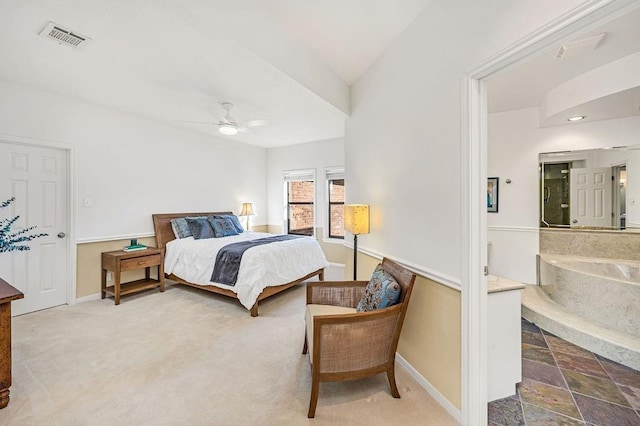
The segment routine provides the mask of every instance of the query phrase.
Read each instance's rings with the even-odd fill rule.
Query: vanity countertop
[[[489,294],[494,293],[506,291],[517,290],[521,290],[525,288],[525,285],[519,282],[518,282],[501,277],[490,275],[487,278],[487,289]]]

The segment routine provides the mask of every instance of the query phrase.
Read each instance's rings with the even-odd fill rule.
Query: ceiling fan
[[[218,126],[218,130],[221,134],[231,136],[235,135],[239,132],[244,132],[248,131],[248,128],[253,127],[264,126],[270,124],[270,120],[252,120],[240,122],[236,120],[232,117],[230,112],[233,107],[233,104],[228,102],[224,102],[220,104],[226,112],[225,116],[217,122],[188,122],[190,123],[209,124]]]

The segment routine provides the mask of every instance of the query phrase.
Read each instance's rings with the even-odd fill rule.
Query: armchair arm
[[[322,281],[320,282],[311,282],[307,283],[307,304],[321,304],[355,308],[358,303],[363,296],[368,281]]]
[[[344,372],[351,372],[350,377],[357,378],[361,372],[363,377],[370,375],[371,371],[377,369],[384,371],[389,362],[393,362],[400,331],[399,322],[402,306],[396,305],[391,307],[374,311],[359,313],[336,315],[326,315],[314,317],[313,335],[313,356],[314,368],[319,368],[318,373],[324,375],[335,375],[337,380]]]

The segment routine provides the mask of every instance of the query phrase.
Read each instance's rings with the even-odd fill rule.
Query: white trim
[[[461,284],[459,280],[442,273],[434,271],[428,268],[400,258],[388,256],[372,250],[359,246],[358,248],[358,252],[365,254],[378,260],[381,260],[386,257],[395,261],[415,273],[421,276],[458,291],[461,291]],[[345,241],[344,245],[353,250],[353,244]]]
[[[487,316],[486,312],[487,298],[486,280],[482,272],[487,259],[486,202],[481,201],[485,199],[486,189],[486,125],[487,121],[485,84],[478,79],[464,78],[462,82],[461,158],[462,170],[461,190],[462,196],[461,240],[462,306],[461,322],[462,330],[462,388],[461,403],[462,425],[486,425],[488,416],[487,401]]]
[[[76,302],[78,303],[82,303],[101,299],[101,293],[95,293],[90,295],[77,298]]]
[[[67,182],[65,183],[67,187],[67,221],[66,225],[67,253],[67,270],[66,303],[73,306],[76,302],[77,280],[76,272],[77,256],[77,249],[75,243],[73,243],[75,236],[75,193],[76,189],[75,180],[75,158],[73,145],[57,141],[53,141],[36,138],[0,133],[0,140],[12,144],[51,148],[64,151],[66,155],[67,165]]]
[[[331,262],[329,262],[329,266],[334,267],[341,268],[345,268],[345,265],[343,264]]]
[[[459,423],[461,422],[461,411],[459,410],[445,397],[409,363],[398,353],[396,351],[396,361],[399,366],[405,369],[414,380],[440,405]]]
[[[155,237],[155,232],[146,232],[144,233],[129,234],[108,236],[92,237],[80,238],[76,240],[76,244],[82,244],[91,243],[112,241],[121,240],[125,240],[133,238]]]
[[[538,233],[540,228],[536,227],[513,226],[488,226],[487,229],[490,230],[494,231],[513,232],[534,233]]]
[[[607,21],[640,6],[640,0],[590,0],[553,20],[539,29],[482,62],[463,78],[461,134],[462,174],[462,281],[464,285],[462,293],[462,424],[467,425],[487,425],[486,306],[486,280],[482,275],[482,264],[486,262],[486,242],[487,238],[486,211],[481,200],[486,191],[486,157],[487,149],[486,130],[487,120],[485,79],[510,65],[532,56],[568,37],[577,30],[589,30],[602,25]]]

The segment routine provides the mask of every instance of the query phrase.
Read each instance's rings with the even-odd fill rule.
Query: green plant
[[[21,216],[16,216],[12,218],[0,219],[0,253],[6,252],[31,250],[28,245],[22,245],[19,243],[27,242],[37,238],[46,236],[49,234],[42,233],[27,235],[28,232],[36,228],[36,226],[31,226],[15,232],[10,231],[12,226]],[[0,208],[6,208],[15,200],[15,196],[1,203]]]

